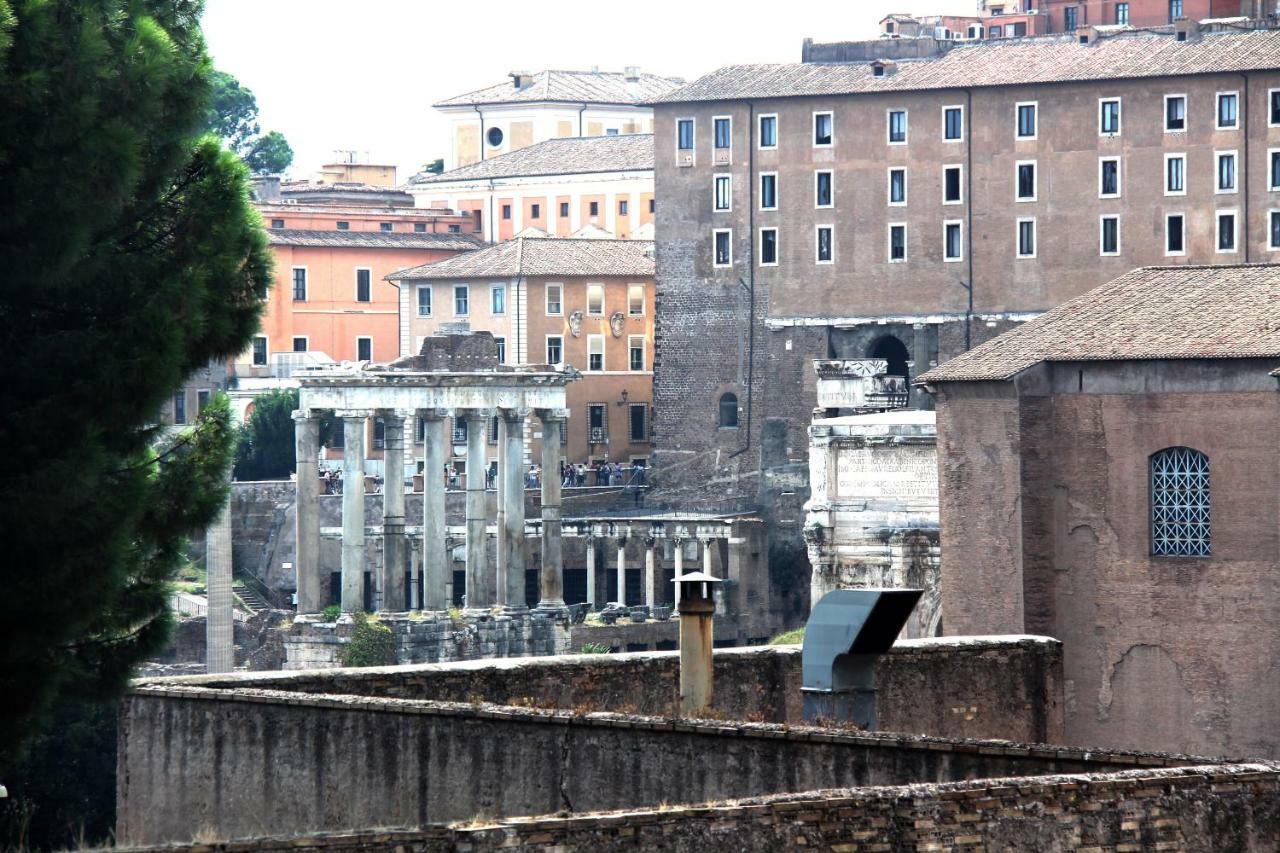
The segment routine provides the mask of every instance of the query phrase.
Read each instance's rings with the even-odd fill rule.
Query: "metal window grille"
[[[1182,556],[1203,557],[1211,554],[1210,523],[1210,474],[1208,457],[1204,453],[1185,447],[1173,447],[1155,453],[1150,457],[1151,543],[1152,554],[1158,556]]]

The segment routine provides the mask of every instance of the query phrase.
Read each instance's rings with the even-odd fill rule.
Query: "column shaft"
[[[616,580],[617,586],[617,603],[626,605],[626,548],[627,538],[624,536],[618,539],[617,548]]]
[[[586,571],[587,599],[591,609],[598,609],[598,605],[596,585],[595,556],[595,541],[590,535],[585,538],[586,546]]]
[[[525,474],[523,462],[523,428],[527,412],[520,410],[503,410],[500,423],[504,426],[501,437],[504,447],[499,477],[503,483],[501,502],[503,509],[500,531],[500,550],[504,572],[501,581],[501,603],[508,607],[527,607],[525,587],[526,553],[525,530]]]
[[[296,541],[295,570],[298,613],[319,613],[325,605],[329,587],[321,575],[319,558],[320,542],[319,496],[320,486],[318,465],[319,449],[319,418],[300,411],[294,413],[296,469],[295,537]]]
[[[468,447],[466,471],[466,601],[469,608],[487,608],[494,603],[494,583],[487,553],[487,519],[485,485],[487,412],[473,410],[466,415]]]
[[[343,416],[344,440],[341,573],[341,606],[343,611],[354,612],[364,610],[365,501],[364,468],[366,417],[362,414],[355,416]]]
[[[560,434],[563,418],[551,413],[543,412],[541,416],[542,428],[541,451],[541,467],[542,471],[541,492],[542,537],[541,546],[540,601],[538,607],[543,610],[560,610],[565,607],[564,596],[561,520],[561,480],[559,474],[561,458]]]
[[[213,523],[206,530],[207,611],[206,616],[206,673],[228,673],[234,669],[233,608],[232,577],[233,572],[230,512],[230,494]]]
[[[383,559],[379,582],[380,610],[393,611],[405,611],[405,543],[404,438],[405,420],[399,413],[383,413],[384,428]]]
[[[433,412],[424,413],[424,471],[422,561],[423,570],[422,589],[419,600],[424,609],[432,611],[444,611],[449,605],[446,595],[447,585],[451,580],[451,559],[446,540],[446,511],[445,452],[447,438],[443,413]]]
[[[651,609],[657,605],[659,600],[657,587],[660,577],[656,569],[656,556],[655,552],[656,544],[653,539],[646,540],[645,554],[644,577],[643,583],[644,589],[645,605]]]
[[[678,607],[680,600],[680,587],[679,578],[684,573],[683,562],[684,556],[683,539],[678,537],[674,539],[674,604]]]

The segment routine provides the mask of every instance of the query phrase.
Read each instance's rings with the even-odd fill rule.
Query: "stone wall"
[[[1059,742],[1062,737],[1061,647],[1053,639],[1029,637],[902,640],[877,664],[878,720],[881,730],[925,733],[941,737],[986,738],[1000,737],[1025,742]],[[477,701],[544,708],[610,711],[666,716],[676,713],[678,689],[678,652],[655,652],[607,655],[577,655],[555,659],[479,660],[440,665],[280,673],[250,673],[189,678],[168,683],[222,689],[244,688],[441,701]],[[798,645],[744,649],[719,649],[714,653],[715,711],[729,719],[801,723],[801,651]]]
[[[1196,853],[1270,853],[1280,847],[1280,768],[1271,763],[1135,770],[1075,776],[1027,777],[931,785],[827,791],[653,810],[478,822],[479,826],[429,827],[418,830],[357,832],[187,847],[194,851],[286,851],[320,849],[334,853],[376,850],[422,853],[501,850],[516,853],[583,851],[645,851],[659,849],[673,853],[764,853],[787,849],[851,851],[896,850],[1104,851],[1175,850]]]
[[[1184,757],[1095,752],[1061,747],[1017,745],[1007,741],[967,741],[759,723],[704,721],[355,696],[306,696],[293,692],[251,689],[225,690],[163,683],[137,686],[122,702],[117,781],[117,841],[123,845],[186,841],[198,835],[215,838],[302,834],[359,827],[410,826],[493,817],[583,812],[713,801],[828,788],[931,783],[1032,774],[1105,772],[1143,766],[1179,766],[1191,760]]]

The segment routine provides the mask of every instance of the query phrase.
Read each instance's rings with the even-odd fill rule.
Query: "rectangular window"
[[[647,426],[648,404],[629,404],[629,438],[632,443],[642,443],[648,441]]]
[[[1016,105],[1017,114],[1016,129],[1016,138],[1024,140],[1033,140],[1037,138],[1038,132],[1038,102],[1023,102]]]
[[[618,212],[619,216],[629,216],[629,200],[624,199],[618,201]]]
[[[889,110],[888,115],[888,144],[906,144],[908,129],[908,113],[904,110]]]
[[[530,204],[530,218],[535,220],[541,218],[541,211],[540,204],[536,203]]]
[[[643,316],[645,313],[645,286],[642,284],[632,284],[628,286],[628,316]]]
[[[1099,193],[1099,198],[1115,198],[1121,196],[1121,185],[1120,162],[1119,158],[1108,157],[1100,158]]]
[[[197,416],[201,415],[208,405],[211,399],[211,391],[206,389],[197,390]]]
[[[558,283],[549,283],[546,285],[545,298],[545,313],[549,316],[560,316],[562,313],[562,295],[563,285]]]
[[[389,222],[381,222],[380,225],[380,231],[385,232],[389,232],[393,231],[393,223]]]
[[[1269,189],[1273,191],[1280,190],[1280,150],[1273,149],[1269,151]]]
[[[593,444],[606,442],[607,438],[607,406],[603,404],[588,404],[588,441]]]
[[[361,302],[371,302],[371,269],[356,269],[356,301]]]
[[[1185,154],[1165,154],[1165,195],[1186,195],[1185,172]]]
[[[716,174],[713,178],[713,210],[718,211],[731,211],[732,187],[732,176],[728,174]]]
[[[181,390],[174,393],[173,404],[173,423],[176,425],[183,425],[187,423],[186,408],[186,394],[185,390]]]
[[[569,202],[559,202],[559,216],[562,218],[567,218],[570,214],[570,206]]]
[[[825,147],[833,145],[833,114],[829,112],[815,112],[813,116],[814,136],[814,147]]]
[[[893,205],[905,205],[907,201],[907,172],[905,168],[891,168],[888,172],[888,204]]]
[[[1216,126],[1218,130],[1234,129],[1238,128],[1238,94],[1234,92],[1219,92],[1217,96],[1217,122]]]
[[[773,149],[777,147],[777,115],[759,115],[759,148],[764,149]]]
[[[452,436],[452,443],[455,445],[467,445],[467,422],[464,417],[453,417]],[[337,430],[339,433],[343,430]]]
[[[588,359],[587,370],[593,372],[600,372],[604,371],[604,335],[588,335]]]
[[[694,119],[680,119],[677,123],[677,144],[678,150],[685,151],[692,151],[694,147]]]
[[[1232,253],[1236,251],[1237,237],[1237,221],[1235,211],[1219,211],[1216,216],[1216,253]]]
[[[563,340],[562,336],[547,336],[546,341],[546,363],[549,365],[560,365],[563,361]]]
[[[293,301],[307,301],[307,269],[295,266],[292,270]]]
[[[628,341],[628,364],[631,371],[636,372],[645,370],[645,340],[643,336],[629,336]]]
[[[944,191],[943,204],[958,204],[963,202],[963,195],[962,166],[958,165],[944,166]]]
[[[1035,201],[1037,197],[1037,184],[1036,165],[1035,161],[1024,161],[1016,163],[1016,200],[1020,202]]]
[[[906,249],[906,223],[901,223],[889,224],[889,262],[905,262],[907,258]]]
[[[1280,126],[1280,89],[1270,89],[1268,94],[1269,112],[1269,126]]]
[[[415,233],[426,233],[426,223],[413,223],[413,229]],[[449,225],[450,233],[459,233],[460,229],[458,225]]]
[[[595,217],[599,215],[599,201],[590,201],[589,204],[589,214],[591,217]]]
[[[512,208],[510,204],[503,204],[501,207],[501,218],[504,220],[510,220],[512,217]]]
[[[828,208],[833,206],[833,171],[816,171],[815,176],[815,208]]]
[[[1117,2],[1115,8],[1115,23],[1118,25],[1129,25],[1129,2]]]
[[[1236,181],[1236,152],[1215,152],[1216,168],[1216,193],[1233,193],[1237,190]]]
[[[816,262],[820,264],[827,264],[833,262],[833,230],[831,226],[817,226],[816,231]]]
[[[964,133],[963,122],[964,110],[962,106],[943,107],[943,141],[961,141]]]
[[[255,366],[265,366],[268,361],[268,344],[267,337],[259,335],[254,337],[252,343],[252,364]]]
[[[1077,29],[1078,25],[1078,9],[1075,6],[1064,8],[1064,31],[1073,31]]]
[[[760,210],[776,210],[778,205],[777,196],[777,177],[776,173],[761,173],[760,178]]]
[[[337,221],[336,226],[337,230],[349,230],[349,222],[345,221]]]
[[[599,317],[604,316],[604,307],[605,301],[603,284],[589,284],[587,287],[587,315]]]
[[[1016,241],[1017,258],[1036,258],[1036,220],[1032,218],[1017,219],[1016,230]]]
[[[714,148],[722,150],[728,150],[731,146],[731,118],[727,117],[717,117],[713,119],[714,137]]]
[[[469,313],[469,285],[454,285],[454,312],[455,316],[467,316]]]
[[[506,346],[505,337],[495,337],[494,339],[497,350],[497,358],[499,364],[506,364]]]
[[[1121,101],[1118,97],[1110,99],[1100,99],[1100,114],[1099,135],[1119,135],[1121,131]]]
[[[503,315],[506,313],[505,308],[506,286],[502,284],[491,285],[491,314],[496,315]]]
[[[727,267],[732,266],[731,230],[727,229],[718,229],[713,232],[713,267]]]
[[[357,361],[372,361],[372,346],[373,342],[371,337],[362,337],[356,338]]]
[[[308,351],[309,343],[307,336],[296,336],[292,338],[292,351],[296,353],[303,353]]]
[[[963,235],[962,222],[958,220],[944,221],[944,260],[950,262],[960,261],[963,257]]]
[[[1099,250],[1101,255],[1106,256],[1118,255],[1120,251],[1119,217],[1114,215],[1100,217],[1100,245]]]
[[[417,312],[419,317],[430,317],[432,314],[432,303],[433,291],[431,285],[418,285],[416,289],[417,303]]]
[[[656,200],[651,197],[648,201],[648,213],[652,214],[655,213],[656,207]]]
[[[1271,210],[1269,213],[1269,248],[1272,250],[1280,250],[1280,210]]]
[[[285,225],[285,220],[281,219],[271,219],[271,225],[272,229],[284,229]]]
[[[1185,255],[1185,220],[1183,214],[1168,214],[1166,218],[1166,247],[1165,254],[1171,256]]]
[[[760,266],[776,266],[778,261],[778,233],[776,228],[760,228]]]
[[[1164,99],[1165,105],[1165,132],[1180,132],[1186,130],[1186,110],[1187,100],[1185,95],[1166,95]]]
[[[1179,18],[1183,17],[1184,13],[1183,6],[1183,0],[1169,0],[1169,22],[1171,23],[1175,21]]]

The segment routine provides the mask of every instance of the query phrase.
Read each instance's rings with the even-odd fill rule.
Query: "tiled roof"
[[[485,246],[484,242],[471,235],[458,233],[440,233],[316,230],[286,229],[268,229],[269,242],[274,245],[309,247],[363,248],[432,249],[459,251],[467,252]]]
[[[385,277],[390,281],[457,279],[484,277],[548,276],[620,276],[653,277],[655,268],[652,242],[633,240],[559,238],[515,238],[478,251],[393,273]]]
[[[630,105],[643,103],[658,97],[683,84],[683,79],[642,73],[634,80],[627,80],[625,73],[611,72],[544,70],[530,75],[533,79],[532,84],[517,90],[511,80],[443,100],[433,105],[437,107],[536,102],[562,102]]]
[[[831,95],[1010,85],[1268,70],[1280,68],[1280,29],[1239,31],[1205,32],[1197,39],[1178,42],[1171,32],[1136,30],[1110,35],[1084,46],[1074,35],[967,42],[935,57],[896,60],[896,73],[875,78],[870,63],[750,65],[727,66],[653,100],[659,104],[733,99]]]
[[[921,375],[915,382],[1007,380],[1023,370],[1045,361],[1107,361],[1176,359],[1263,358],[1280,357],[1280,265],[1142,267],[1094,289]]]
[[[397,187],[391,186],[382,186],[356,182],[318,183],[307,181],[299,181],[297,182],[282,182],[280,186],[281,192],[290,194],[309,193],[332,193],[336,192],[353,193],[395,193],[399,191]]]
[[[433,184],[460,181],[534,176],[653,170],[654,166],[653,134],[623,134],[615,136],[573,137],[551,139],[440,174],[420,173],[409,180],[410,185]]]

